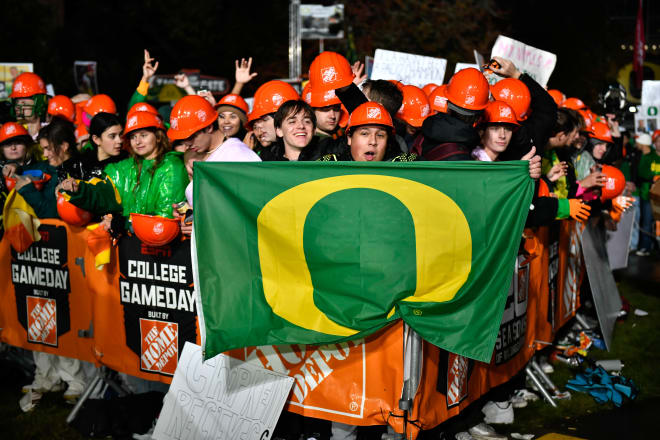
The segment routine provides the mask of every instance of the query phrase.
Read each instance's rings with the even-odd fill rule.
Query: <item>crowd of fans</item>
[[[131,213],[178,219],[183,234],[192,232],[194,162],[199,161],[379,161],[400,162],[423,161],[529,161],[529,177],[536,180],[536,192],[526,220],[529,227],[547,225],[559,219],[572,218],[582,222],[597,214],[610,226],[616,224],[624,210],[633,204],[639,215],[639,240],[632,245],[639,255],[649,255],[656,243],[648,189],[660,172],[660,130],[633,138],[621,130],[614,114],[597,115],[578,98],[566,98],[559,90],[546,90],[507,59],[494,57],[485,68],[492,78],[500,79],[492,85],[482,71],[469,67],[454,74],[446,84],[428,84],[422,88],[392,80],[368,80],[361,63],[350,64],[340,53],[322,52],[311,63],[308,81],[301,94],[289,83],[276,80],[265,82],[256,91],[251,109],[240,94],[244,84],[254,79],[251,59],[236,61],[236,82],[232,92],[219,99],[208,91],[195,91],[184,74],[176,76],[176,84],[188,94],[173,105],[157,108],[147,102],[148,89],[159,64],[146,51],[142,79],[131,98],[125,118],[108,95],[47,96],[45,83],[36,73],[22,73],[13,83],[11,97],[13,121],[0,126],[0,152],[2,203],[13,189],[31,206],[38,217],[70,219],[65,203],[57,203],[60,196],[116,238],[131,227]],[[41,354],[33,388],[47,390],[56,382],[42,370],[50,368]],[[73,398],[82,393],[82,384],[76,381],[76,365],[60,366]]]

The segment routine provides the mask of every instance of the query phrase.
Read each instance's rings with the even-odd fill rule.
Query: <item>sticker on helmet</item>
[[[9,125],[5,131],[6,134],[13,134],[16,130],[15,126],[13,125]]]
[[[381,117],[381,111],[379,107],[367,107],[367,110],[366,115],[368,119],[380,119]]]
[[[225,97],[224,101],[227,102],[236,102],[236,97],[232,95],[229,95]]]
[[[23,86],[22,81],[18,80],[20,81],[16,81],[13,86],[13,91],[18,91],[22,90]]]
[[[277,106],[279,106],[283,103],[284,99],[280,94],[277,93],[272,95],[272,102]]]
[[[329,83],[337,81],[338,74],[337,73],[334,67],[335,66],[331,66],[320,70],[321,74],[322,80],[325,83]]]
[[[199,109],[196,113],[196,115],[200,122],[205,122],[207,118],[207,114],[205,110],[201,109]]]
[[[127,128],[131,128],[137,125],[138,121],[137,122],[137,117],[138,116],[134,115],[130,118],[129,119],[127,124]]]
[[[447,100],[445,97],[439,96],[435,96],[434,101],[434,105],[437,106],[442,106],[446,105]]]
[[[421,109],[421,117],[427,117],[429,113],[430,109],[429,110],[429,105],[427,105],[425,104]]]
[[[501,108],[500,106],[500,117],[505,118],[511,118],[512,116],[511,108],[502,106]]]
[[[335,98],[336,95],[334,90],[328,90],[324,95],[324,100],[327,101],[332,99]]]
[[[171,128],[175,130],[179,129],[178,128],[178,118],[175,118],[171,120]]]
[[[153,229],[154,234],[158,235],[162,234],[164,230],[164,226],[162,222],[158,222],[154,224]]]

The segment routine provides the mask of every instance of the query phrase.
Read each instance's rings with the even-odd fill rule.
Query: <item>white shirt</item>
[[[255,153],[246,145],[237,138],[229,138],[218,148],[209,155],[205,160],[205,162],[254,162],[261,161],[260,157]],[[192,208],[193,204],[193,183],[192,180],[186,188],[185,192],[188,203]]]

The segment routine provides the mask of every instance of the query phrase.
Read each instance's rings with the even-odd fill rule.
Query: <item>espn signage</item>
[[[67,258],[67,234],[65,226],[43,225],[39,229],[41,240],[32,244],[25,252],[19,253],[12,249],[11,278],[14,288],[18,318],[27,335],[27,342],[58,347],[58,337],[69,331],[71,326],[69,299],[71,288]]]
[[[139,357],[139,371],[163,375],[173,376],[177,366],[180,353],[186,341],[195,342],[197,337],[196,320],[196,306],[190,259],[190,240],[175,241],[164,247],[148,247],[133,235],[119,240],[119,262],[120,272],[118,293],[124,312],[124,322],[126,337],[126,345]]]

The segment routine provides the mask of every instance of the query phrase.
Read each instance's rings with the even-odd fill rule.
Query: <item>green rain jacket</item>
[[[185,200],[185,189],[189,182],[188,175],[179,153],[173,152],[167,152],[160,164],[154,169],[154,160],[141,160],[142,166],[138,179],[138,161],[133,158],[128,158],[121,161],[107,165],[105,169],[106,179],[80,183],[78,192],[71,195],[70,202],[79,207],[99,215],[121,211],[126,218],[132,213],[155,215],[169,218],[173,218],[172,204]],[[122,205],[117,204],[117,193]]]
[[[138,163],[133,157],[113,164],[109,164],[105,169],[106,174],[113,182],[121,198],[124,217],[132,213],[137,213],[172,218],[172,204],[177,203],[185,199],[185,189],[189,182],[188,176],[185,167],[178,154],[171,152],[166,153],[158,167],[154,169],[154,160],[142,160],[142,169],[138,177]]]

